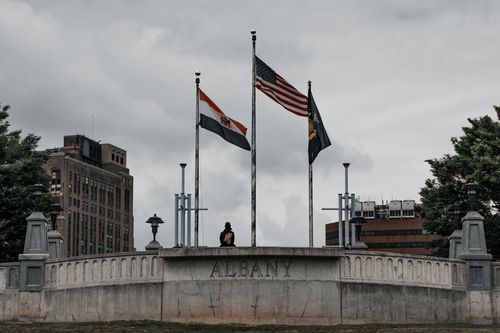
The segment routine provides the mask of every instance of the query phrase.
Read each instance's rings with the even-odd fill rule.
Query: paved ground
[[[206,325],[185,325],[146,321],[124,321],[120,322],[94,323],[68,323],[50,324],[14,322],[0,323],[0,333],[33,333],[37,332],[48,333],[74,333],[78,332],[117,333],[141,332],[148,333],[170,332],[191,333],[207,333],[211,332],[222,333],[236,332],[255,333],[268,333],[272,332],[291,333],[370,333],[434,333],[443,332],[450,333],[454,332],[463,333],[483,333],[500,332],[500,325],[484,326],[446,324],[438,325],[374,325],[352,326],[334,326],[330,327],[318,326],[310,327],[272,326],[259,326],[255,327],[234,325],[216,325],[212,326]]]

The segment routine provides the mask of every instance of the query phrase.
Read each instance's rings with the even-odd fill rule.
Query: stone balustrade
[[[124,284],[154,282],[161,282],[162,272],[162,264],[157,255],[146,252],[136,252],[125,254],[108,256],[102,255],[84,257],[70,258],[59,260],[48,260],[45,266],[45,287],[51,289],[56,289],[77,288],[85,286],[90,286],[116,284]]]
[[[500,262],[492,262],[492,284],[494,289],[498,291],[499,289],[500,291]]]
[[[19,272],[19,265],[18,261],[13,263],[4,263],[0,264],[0,290],[18,288]]]
[[[359,251],[346,251],[342,259],[341,278],[344,281],[371,283],[388,284],[415,286],[423,286],[448,289],[465,289],[465,284],[464,277],[465,263],[461,260],[437,258],[433,257],[408,255],[377,252]],[[499,267],[499,274],[500,276],[500,264]]]

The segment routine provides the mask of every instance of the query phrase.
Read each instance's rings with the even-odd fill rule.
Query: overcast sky
[[[155,212],[167,223],[160,227],[158,238],[162,246],[173,246],[174,194],[180,192],[181,183],[179,162],[187,162],[187,191],[194,194],[194,170],[195,70],[201,70],[201,87],[227,115],[251,128],[251,29],[257,29],[257,55],[303,93],[307,93],[307,81],[311,79],[315,99],[332,143],[330,147],[320,153],[314,164],[315,247],[325,245],[324,224],[336,219],[336,213],[321,211],[321,207],[337,207],[337,193],[344,191],[344,170],[341,162],[351,162],[349,189],[363,200],[420,199],[418,193],[430,173],[426,160],[452,152],[451,137],[460,135],[467,118],[493,114],[491,104],[499,104],[500,70],[500,1],[103,1],[20,1],[0,0],[0,103],[12,105],[10,120],[13,128],[42,136],[40,148],[62,147],[64,135],[80,133],[127,150],[129,170],[134,177],[135,247],[141,251],[151,238],[150,227],[144,223]],[[308,246],[308,224],[307,119],[295,116],[257,90],[257,245]],[[237,245],[250,246],[250,153],[226,142],[216,135],[202,129],[200,134],[201,178],[201,205],[210,209],[201,215],[200,245],[218,245],[218,234],[227,220],[232,222]]]

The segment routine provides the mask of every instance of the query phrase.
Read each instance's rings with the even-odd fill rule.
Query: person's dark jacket
[[[229,229],[224,229],[220,234],[220,241],[221,247],[234,246],[235,246],[234,243],[235,239],[234,232]]]

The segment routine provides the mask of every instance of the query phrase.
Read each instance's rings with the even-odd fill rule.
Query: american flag
[[[265,94],[291,112],[299,116],[308,117],[308,97],[301,93],[291,85],[283,78],[256,56],[255,55],[256,65],[256,87]]]

